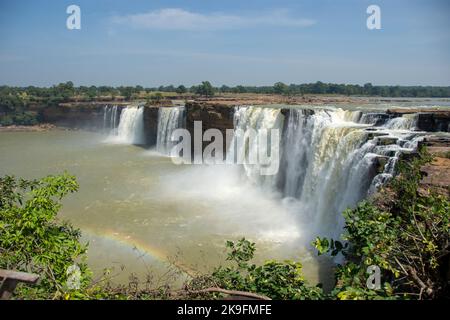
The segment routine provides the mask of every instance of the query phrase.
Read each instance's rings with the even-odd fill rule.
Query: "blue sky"
[[[450,85],[450,0],[340,0],[223,1],[209,0],[185,1],[129,0],[59,0],[0,0],[0,84],[46,86],[70,80],[77,85],[134,85],[153,86],[173,84],[192,85],[208,79],[215,85],[270,85],[277,81],[288,83],[322,82],[416,85]],[[381,7],[382,30],[368,30],[366,26],[367,8],[371,3]],[[66,25],[66,9],[71,3],[81,7],[81,30],[67,30]]]

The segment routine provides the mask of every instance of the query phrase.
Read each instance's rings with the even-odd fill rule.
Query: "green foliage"
[[[274,93],[281,94],[287,94],[289,91],[289,87],[285,84],[281,82],[276,82],[273,87]]]
[[[450,87],[414,86],[374,86],[368,83],[363,86],[348,84],[344,84],[324,83],[319,81],[314,83],[298,84],[292,84],[288,85],[278,82],[271,86],[245,86],[239,85],[235,87],[221,86],[219,91],[230,93],[243,93],[274,94],[301,95],[308,94],[329,94],[352,95],[378,96],[389,97],[450,97]]]
[[[39,123],[39,118],[37,114],[32,112],[24,112],[22,113],[15,113],[9,114],[5,116],[0,116],[0,125],[6,126],[11,125],[35,125]]]
[[[58,176],[48,176],[42,179],[29,181],[8,176],[0,178],[0,268],[35,273],[40,275],[39,285],[33,287],[23,286],[16,290],[17,297],[34,298],[57,298],[70,291],[66,284],[68,277],[67,271],[70,266],[77,264],[81,272],[81,286],[85,286],[90,280],[90,274],[84,261],[85,257],[86,247],[79,242],[81,234],[79,230],[74,228],[68,222],[60,222],[55,218],[61,206],[60,200],[68,194],[78,190],[78,185],[74,177],[66,174]]]
[[[342,242],[331,239],[317,237],[313,242],[312,245],[318,250],[318,254],[321,255],[330,252],[332,256],[335,256],[341,252],[345,248],[347,248],[348,244],[349,243],[342,244]]]
[[[163,96],[161,92],[156,92],[154,93],[150,96],[150,100],[157,103],[162,101],[164,97]]]
[[[200,86],[195,87],[195,93],[208,97],[214,95],[215,89],[211,84],[209,81],[203,81]]]
[[[122,96],[124,96],[125,100],[130,101],[134,91],[133,87],[127,86],[128,87],[123,87],[119,88],[119,90]]]
[[[183,94],[187,92],[187,88],[183,85],[181,85],[177,87],[176,92],[179,94]]]
[[[273,299],[323,299],[323,293],[320,287],[309,287],[303,277],[302,272],[302,265],[298,262],[288,261],[280,262],[272,260],[266,262],[262,265],[251,264],[250,261],[253,257],[255,252],[255,245],[244,238],[235,243],[228,240],[226,245],[229,251],[227,260],[232,261],[234,266],[225,267],[221,266],[215,269],[212,274],[213,282],[223,288],[233,290],[247,291],[265,295]]]
[[[340,299],[364,299],[399,298],[430,299],[450,296],[446,273],[449,267],[450,203],[447,197],[429,191],[425,194],[419,192],[420,167],[432,159],[425,150],[421,150],[420,155],[414,159],[401,162],[398,168],[399,174],[381,194],[381,198],[390,199],[387,205],[382,206],[374,202],[363,201],[354,209],[343,212],[346,223],[343,239],[350,245],[336,247],[336,241],[317,238],[313,243],[320,254],[330,252],[334,255],[341,252],[346,259],[346,263],[338,267],[336,274],[337,284],[332,294]],[[370,290],[366,288],[367,267],[373,265],[380,267],[383,284],[379,290]]]

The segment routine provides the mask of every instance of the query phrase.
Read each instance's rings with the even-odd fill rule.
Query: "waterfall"
[[[393,118],[386,123],[385,127],[390,128],[388,129],[403,130],[414,130],[416,125],[417,119],[417,115],[415,114],[406,114],[401,117],[399,117]]]
[[[358,122],[362,124],[368,124],[376,126],[380,126],[385,124],[390,118],[389,114],[384,113],[380,113],[366,112],[367,113],[363,113],[359,121]]]
[[[255,107],[235,107],[234,120],[235,133],[227,152],[227,163],[238,163],[243,164],[243,172],[249,180],[256,184],[263,186],[268,189],[274,188],[276,181],[275,177],[271,175],[261,175],[261,169],[267,165],[262,164],[255,159],[251,159],[252,155],[258,155],[258,151],[268,154],[272,142],[271,129],[278,129],[281,134],[284,118],[279,109]],[[246,135],[248,129],[258,130],[263,129],[267,129],[267,141],[259,143],[250,143],[250,137]],[[258,147],[266,147],[266,149],[257,150]],[[260,139],[256,135],[253,139]]]
[[[281,163],[286,173],[285,179],[281,182],[282,186],[281,187],[285,196],[297,198],[301,196],[302,189],[307,171],[306,169],[311,161],[309,149],[312,141],[312,137],[314,126],[314,121],[311,121],[310,117],[311,113],[307,113],[307,110],[290,110],[287,125],[283,149],[282,161]],[[292,159],[297,159],[294,161],[289,161]]]
[[[145,144],[144,125],[144,107],[128,107],[124,108],[120,111],[116,105],[111,107],[105,107],[104,114],[104,131],[108,133],[109,135],[108,141],[118,143],[133,144],[140,145]]]
[[[116,131],[120,114],[120,111],[117,105],[113,106],[106,106],[104,107],[103,128],[104,133],[109,134],[115,135],[117,133]]]
[[[184,127],[184,118],[185,110],[184,106],[179,106],[175,107],[165,107],[159,108],[158,115],[158,119],[157,140],[156,147],[157,151],[163,154],[169,155],[171,149],[175,144],[176,142],[171,141],[172,132],[176,129]]]
[[[310,229],[324,235],[338,237],[342,230],[343,224],[342,211],[353,206],[373,192],[393,176],[396,163],[402,151],[415,149],[421,134],[396,130],[401,125],[394,125],[386,117],[375,114],[368,116],[360,111],[347,111],[337,108],[314,110],[298,108],[291,108],[284,117],[280,109],[259,107],[240,107],[236,109],[234,117],[235,129],[260,128],[278,128],[283,129],[280,167],[276,176],[260,176],[254,166],[243,165],[242,170],[250,182],[279,194],[284,199],[297,202],[299,218],[311,225]],[[401,120],[404,127],[410,128],[414,126],[414,117],[408,117]],[[227,156],[234,156],[234,144],[232,144]],[[236,132],[233,141],[239,138]],[[385,124],[378,127],[374,126],[381,123]],[[243,145],[247,149],[253,146]]]
[[[336,227],[342,224],[340,212],[349,206],[356,204],[365,194],[370,184],[373,174],[371,170],[372,164],[371,145],[364,143],[367,136],[363,129],[365,127],[356,123],[361,115],[359,112],[344,112],[340,109],[334,110],[322,110],[309,114],[303,110],[291,109],[289,113],[289,119],[286,127],[282,154],[283,160],[278,176],[280,190],[283,196],[296,199],[300,202],[303,213],[315,229],[325,234],[334,235],[340,230]]]

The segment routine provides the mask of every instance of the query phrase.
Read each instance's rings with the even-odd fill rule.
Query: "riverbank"
[[[16,125],[4,126],[0,126],[0,132],[41,132],[53,130],[57,129],[57,126],[53,124],[45,123],[41,123],[43,124],[25,126],[27,125]]]

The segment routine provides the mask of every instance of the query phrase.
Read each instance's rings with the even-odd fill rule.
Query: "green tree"
[[[126,86],[128,87],[122,87],[119,89],[121,94],[125,99],[126,101],[130,101],[134,92],[134,88],[130,86]]]
[[[181,85],[177,87],[176,92],[179,94],[183,94],[187,92],[187,88],[183,85]]]
[[[196,87],[196,93],[204,96],[209,97],[214,95],[214,88],[209,81],[203,81],[200,85]]]
[[[282,82],[276,82],[273,87],[276,94],[286,94],[288,91],[288,86]]]
[[[367,83],[365,84],[364,85],[364,94],[367,95],[372,95],[373,87],[371,83]]]
[[[74,177],[67,174],[57,176],[48,176],[42,179],[29,181],[7,176],[0,178],[0,268],[36,273],[40,275],[40,280],[38,285],[31,287],[24,286],[18,288],[16,292],[19,297],[34,298],[62,298],[66,293],[76,289],[67,286],[68,274],[68,268],[76,264],[81,272],[80,284],[82,289],[90,280],[90,274],[85,262],[86,246],[79,242],[81,234],[79,230],[74,228],[68,223],[57,220],[56,216],[61,207],[60,200],[68,194],[78,190],[78,185]]]
[[[226,85],[222,85],[220,88],[220,92],[225,93],[230,92],[231,90],[231,88],[230,87]]]

